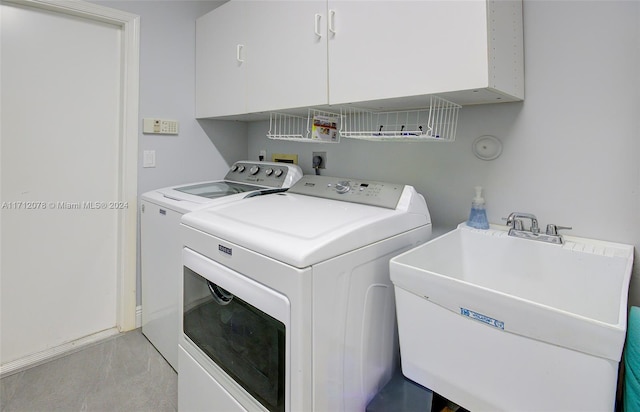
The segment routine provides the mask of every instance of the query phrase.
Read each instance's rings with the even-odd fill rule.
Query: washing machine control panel
[[[350,179],[313,175],[305,175],[295,184],[290,188],[288,192],[336,200],[388,208],[392,209],[396,209],[400,198],[405,187],[404,185],[357,179]]]
[[[239,161],[233,164],[223,180],[276,188],[288,187],[302,175],[302,172],[298,165],[284,163],[262,162]]]

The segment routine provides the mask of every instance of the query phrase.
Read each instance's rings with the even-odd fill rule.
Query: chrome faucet
[[[558,230],[571,229],[571,227],[560,226],[553,224],[548,224],[546,228],[546,233],[540,233],[538,221],[535,215],[529,213],[513,212],[506,219],[506,225],[510,227],[508,235],[520,238],[535,240],[556,244],[563,244],[564,242],[562,235],[558,234]],[[531,221],[531,223],[528,230],[524,228],[523,219],[527,219]]]
[[[522,219],[529,219],[531,222],[529,231],[532,233],[539,233],[538,221],[535,215],[529,213],[513,212],[508,216],[506,224],[514,230],[524,231],[524,228]]]

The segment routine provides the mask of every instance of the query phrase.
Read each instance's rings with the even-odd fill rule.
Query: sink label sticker
[[[498,320],[484,315],[465,308],[460,307],[460,311],[461,315],[480,321],[488,325],[495,327],[499,329],[504,330],[504,322]]]

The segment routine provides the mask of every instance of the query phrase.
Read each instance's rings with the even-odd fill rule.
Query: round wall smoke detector
[[[494,136],[488,135],[484,135],[479,137],[474,140],[472,150],[476,157],[483,160],[493,160],[500,156],[502,149],[502,144],[500,140]]]

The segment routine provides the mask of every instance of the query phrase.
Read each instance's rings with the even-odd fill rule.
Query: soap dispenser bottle
[[[479,229],[489,229],[489,225],[486,213],[485,202],[484,198],[482,196],[482,186],[475,186],[476,195],[473,199],[470,214],[467,223],[468,226]]]

